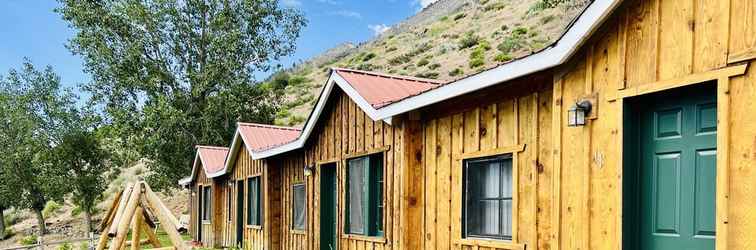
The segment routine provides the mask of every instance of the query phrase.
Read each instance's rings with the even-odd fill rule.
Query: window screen
[[[383,235],[383,175],[382,154],[376,154],[352,159],[347,161],[347,212],[345,228],[347,233],[354,234],[372,236],[379,236]]]
[[[512,231],[512,159],[510,155],[491,157],[465,161],[464,184],[464,221],[464,237],[477,237],[499,239],[511,239]]]
[[[293,186],[293,208],[292,215],[293,221],[292,219],[293,226],[292,224],[293,229],[300,230],[305,230],[306,218],[306,205],[305,201],[306,193],[305,184],[297,184]]]
[[[209,186],[204,186],[203,189],[202,200],[203,198],[203,210],[202,219],[205,220],[210,220],[211,208],[211,187]]]
[[[252,177],[247,180],[247,196],[247,225],[262,225],[261,220],[262,215],[261,206],[260,177]]]

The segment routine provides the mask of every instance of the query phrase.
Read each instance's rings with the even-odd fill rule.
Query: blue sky
[[[82,60],[78,57],[73,55],[65,47],[66,42],[75,32],[52,10],[59,5],[55,0],[1,0],[0,5],[0,75],[4,75],[12,68],[18,68],[25,57],[29,57],[36,66],[51,65],[60,76],[64,86],[75,87],[91,78],[83,71]],[[306,59],[343,42],[361,42],[369,39],[375,35],[376,31],[399,22],[415,13],[435,0],[280,0],[282,5],[303,10],[310,24],[302,31],[295,54],[278,62],[286,67],[297,61]],[[267,74],[258,74],[261,78]]]

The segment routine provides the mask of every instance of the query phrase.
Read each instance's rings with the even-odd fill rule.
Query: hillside
[[[440,0],[370,41],[357,45],[345,43],[290,69],[271,77],[275,81],[284,81],[288,82],[286,102],[283,108],[277,115],[276,123],[282,125],[299,125],[304,122],[328,76],[328,68],[341,67],[452,81],[536,52],[555,42],[590,0]]]

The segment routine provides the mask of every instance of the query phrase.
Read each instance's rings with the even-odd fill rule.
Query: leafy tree
[[[78,31],[68,46],[71,51],[83,57],[86,70],[94,77],[84,88],[92,94],[92,101],[100,106],[108,116],[107,121],[120,136],[120,142],[130,144],[147,159],[152,174],[147,180],[157,188],[172,187],[178,179],[188,174],[195,144],[228,144],[237,120],[271,123],[281,103],[282,86],[255,84],[254,73],[271,70],[273,66],[271,62],[292,53],[301,29],[306,23],[302,14],[295,10],[281,7],[277,0],[150,0],[136,1],[120,0],[98,1],[60,0],[62,7],[57,10],[70,25]]]
[[[86,229],[87,233],[92,230],[92,215],[96,208],[97,201],[102,198],[104,192],[107,186],[105,177],[111,166],[108,162],[109,157],[109,153],[104,149],[94,131],[88,129],[88,126],[81,126],[80,129],[75,129],[64,135],[61,143],[55,147],[56,158],[59,162],[59,164],[69,169],[69,182],[72,189],[72,201],[84,213]]]
[[[0,95],[2,99],[0,107],[0,142],[0,165],[3,183],[10,191],[5,193],[19,193],[18,197],[7,200],[13,207],[30,209],[35,212],[41,235],[46,232],[42,211],[47,201],[54,200],[60,201],[68,191],[65,168],[55,163],[55,158],[52,152],[52,145],[60,144],[60,133],[66,125],[75,98],[70,91],[61,90],[59,78],[50,67],[38,71],[27,59],[20,71],[11,70],[6,78],[0,77]]]

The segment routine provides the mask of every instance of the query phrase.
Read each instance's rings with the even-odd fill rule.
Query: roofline
[[[200,162],[204,162],[204,159],[203,161],[201,155],[198,150],[202,148],[209,149],[227,150],[229,149],[225,147],[213,146],[199,145],[195,145],[196,150],[195,153],[195,158],[193,162],[193,165],[192,170],[190,176],[183,178],[178,181],[178,185],[185,186],[191,183],[196,177],[196,171],[199,166],[198,163]],[[210,175],[203,167],[203,170],[207,176],[211,176]]]
[[[254,126],[272,128],[288,130],[295,131],[300,131],[300,138],[302,129],[300,128],[281,126],[253,123],[237,122],[237,128],[235,132],[230,146],[229,151],[224,162],[224,167],[220,170],[213,174],[208,174],[208,178],[214,178],[222,176],[228,173],[232,166],[235,162],[236,156],[238,154],[241,147],[241,143],[247,144],[246,139],[241,133],[239,128],[242,126]],[[249,147],[245,147],[253,160],[258,160],[266,157],[258,157],[259,151],[252,151]],[[286,144],[286,143],[281,145],[273,146],[273,148],[276,148]]]
[[[303,147],[318,120],[333,89],[333,85],[338,85],[373,121],[382,120],[390,123],[393,117],[420,108],[523,76],[555,67],[564,63],[572,57],[586,41],[603,23],[623,0],[594,0],[577,18],[572,25],[553,46],[536,53],[496,67],[489,70],[436,87],[421,94],[409,97],[377,109],[373,108],[357,91],[332,69],[329,79],[321,94],[315,107],[308,118],[301,135],[296,140],[271,149],[257,152],[253,155],[253,159],[258,159],[270,157],[301,148]]]

